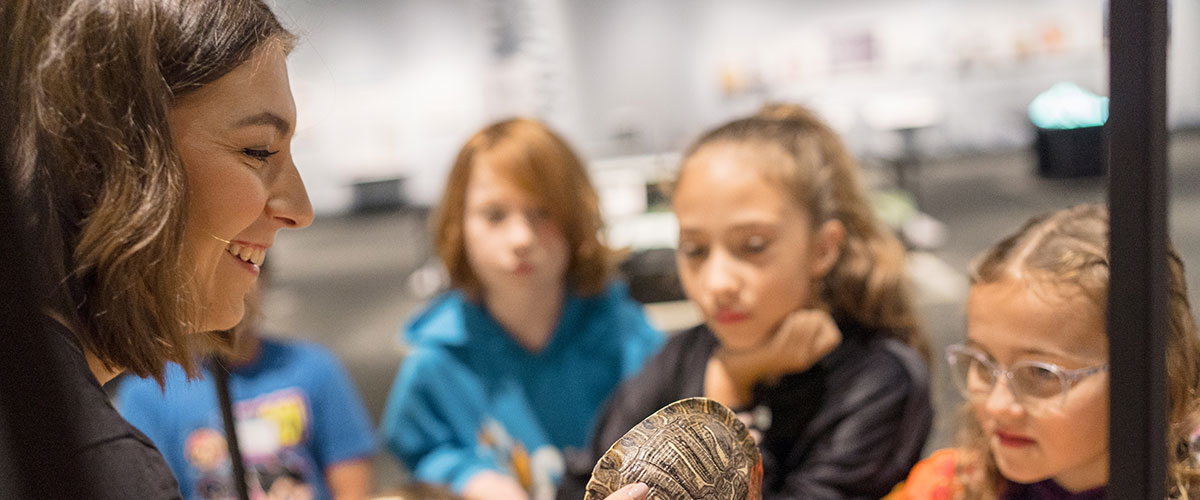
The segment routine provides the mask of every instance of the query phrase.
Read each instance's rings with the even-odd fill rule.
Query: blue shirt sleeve
[[[483,388],[475,376],[438,348],[415,348],[402,362],[391,390],[382,418],[380,431],[388,448],[408,466],[415,477],[424,482],[447,485],[454,491],[460,492],[470,478],[482,470],[501,470],[492,457],[480,451],[477,445],[477,434],[486,399]]]
[[[314,347],[317,351],[319,369],[315,376],[317,390],[313,393],[314,433],[315,454],[323,469],[342,461],[371,457],[375,453],[376,447],[370,421],[359,394],[343,366],[334,356],[322,348]]]
[[[114,405],[124,418],[154,441],[157,446],[162,447],[163,428],[155,423],[164,420],[156,413],[163,405],[162,401],[163,395],[153,381],[129,377],[120,382],[114,400]]]

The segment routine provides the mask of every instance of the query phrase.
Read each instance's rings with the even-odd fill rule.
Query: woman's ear
[[[829,272],[840,256],[841,246],[845,236],[845,228],[841,221],[835,219],[823,222],[813,234],[813,238],[810,243],[810,276],[817,278],[822,278]]]

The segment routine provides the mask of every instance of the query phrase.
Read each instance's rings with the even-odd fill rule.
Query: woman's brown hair
[[[179,362],[191,375],[197,372],[192,349],[200,306],[181,262],[187,193],[186,171],[173,144],[167,118],[173,100],[216,80],[242,64],[266,43],[280,43],[286,51],[293,39],[261,0],[38,0],[6,5],[24,32],[10,40],[16,65],[3,74],[5,85],[15,89],[18,121],[11,145],[16,178],[36,216],[31,222],[43,269],[48,269],[56,285],[46,304],[46,313],[73,331],[84,348],[109,368],[160,379],[167,361]]]
[[[783,187],[793,200],[809,214],[811,227],[816,228],[828,221],[837,220],[845,227],[845,233],[838,259],[824,278],[819,291],[823,300],[830,305],[834,316],[853,320],[864,326],[884,330],[920,352],[927,361],[931,358],[928,342],[916,313],[906,272],[904,249],[897,239],[877,222],[861,186],[857,165],[837,134],[811,111],[797,105],[769,105],[754,116],[733,121],[706,133],[685,152],[676,185],[685,181],[687,160],[704,148],[719,144],[736,144],[780,149],[792,162],[757,162],[762,174],[773,184]]]
[[[461,149],[449,174],[444,193],[432,220],[436,251],[448,271],[452,285],[474,298],[482,297],[482,285],[467,260],[464,236],[464,224],[467,186],[480,157],[486,155],[489,165],[541,202],[548,212],[550,218],[563,232],[569,251],[569,261],[566,272],[567,284],[582,296],[594,295],[602,290],[611,272],[611,253],[601,240],[603,227],[598,198],[582,161],[562,138],[540,121],[523,118],[513,118],[489,125],[472,136]]]
[[[1106,314],[1109,283],[1109,219],[1107,210],[1103,205],[1086,204],[1036,217],[973,260],[970,271],[971,285],[1018,279],[1051,286],[1047,290],[1065,292],[1080,291],[1095,304],[1100,314]],[[1194,498],[1200,491],[1200,470],[1189,448],[1190,435],[1197,423],[1195,419],[1200,388],[1200,344],[1188,297],[1183,262],[1172,246],[1168,246],[1169,269],[1167,359],[1169,409],[1169,425],[1165,451],[1170,465],[1168,490],[1172,492],[1172,498]],[[972,412],[966,407],[963,411],[964,428],[960,431],[960,443],[968,458],[960,463],[959,472],[967,499],[995,499],[1002,482],[994,458],[988,450],[987,439]]]

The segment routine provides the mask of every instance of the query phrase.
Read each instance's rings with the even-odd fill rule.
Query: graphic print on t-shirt
[[[539,446],[531,455],[522,442],[514,439],[500,422],[490,417],[485,417],[477,434],[479,452],[492,456],[496,463],[504,468],[506,472],[514,476],[529,495],[532,500],[548,500],[554,498],[555,488],[564,471],[564,460],[560,451],[552,445]]]
[[[293,387],[268,393],[249,400],[236,402],[235,409],[239,445],[245,465],[251,500],[311,500],[316,497],[310,482],[316,466],[297,448],[309,437],[311,422],[308,403],[303,392]],[[195,495],[204,500],[236,500],[236,492],[230,479],[232,470],[226,440],[221,425],[220,414],[216,411],[215,418],[209,418],[211,426],[198,428],[189,433],[185,441],[185,455]]]

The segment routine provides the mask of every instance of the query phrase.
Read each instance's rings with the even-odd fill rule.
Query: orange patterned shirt
[[[935,452],[928,458],[918,463],[911,471],[906,481],[900,484],[882,500],[953,500],[961,489],[961,485],[957,483],[955,476],[958,454],[955,449],[943,449]]]

